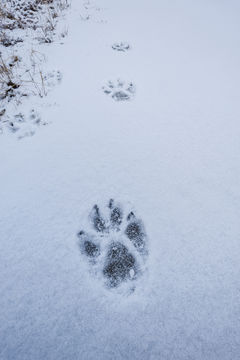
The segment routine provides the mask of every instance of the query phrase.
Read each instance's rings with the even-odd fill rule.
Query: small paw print
[[[130,100],[134,97],[135,93],[136,92],[135,87],[132,82],[125,82],[119,79],[116,82],[110,81],[104,86],[103,85],[103,90],[105,94],[109,95],[116,101],[123,101]]]
[[[12,117],[7,117],[4,122],[5,127],[11,132],[11,133],[16,134],[17,138],[20,139],[27,137],[33,136],[39,126],[48,124],[46,122],[42,120],[38,112],[34,109],[32,109],[28,115],[21,113],[19,113]]]
[[[95,269],[95,273],[99,279],[103,281],[108,288],[117,288],[124,284],[132,284],[136,282],[145,269],[145,265],[148,253],[147,237],[142,220],[136,217],[135,213],[132,211],[125,217],[122,206],[111,199],[104,212],[101,212],[98,205],[94,206],[89,216],[90,229],[88,231],[82,230],[78,233],[79,242],[79,246],[83,257],[88,260],[91,267]]]
[[[120,43],[115,43],[112,45],[112,49],[116,51],[126,52],[126,51],[130,50],[130,45],[128,43],[124,42],[118,42]]]
[[[62,73],[58,70],[53,70],[53,71],[48,73],[43,77],[44,83],[44,84],[47,88],[47,92],[53,87],[60,83],[62,80]]]

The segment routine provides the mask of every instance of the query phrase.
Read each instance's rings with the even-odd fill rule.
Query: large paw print
[[[83,256],[89,260],[90,266],[95,267],[95,272],[99,278],[104,280],[105,284],[110,288],[114,288],[118,287],[124,283],[131,283],[136,281],[143,272],[148,252],[147,247],[147,238],[143,223],[140,219],[136,217],[135,213],[132,211],[125,217],[121,206],[111,199],[107,207],[101,213],[98,205],[94,205],[89,217],[91,230],[87,231],[80,231],[78,234],[80,250]]]
[[[103,85],[103,90],[105,94],[110,95],[116,101],[122,101],[131,100],[135,94],[135,86],[130,82],[131,83],[126,83],[123,81],[119,79],[116,82],[110,81],[104,86]]]

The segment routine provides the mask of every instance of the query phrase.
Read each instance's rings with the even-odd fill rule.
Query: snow
[[[36,108],[48,125],[38,129],[34,136],[20,139],[5,132],[0,138],[0,295],[0,359],[7,360],[117,359],[238,360],[240,351],[240,285],[239,198],[240,194],[239,89],[239,2],[231,0],[193,2],[189,0],[176,1],[156,0],[122,1],[96,0],[84,6],[83,1],[73,0],[67,16],[68,36],[64,44],[41,45],[41,50],[47,54],[49,69],[58,69],[63,75],[62,81],[43,101],[33,98],[24,104],[26,111]],[[103,206],[113,197],[122,204],[124,210],[133,206],[143,221],[148,236],[149,252],[146,270],[131,294],[106,288],[91,272],[79,249],[77,233],[88,226],[88,215],[94,203]],[[136,95],[130,101],[115,101],[101,89],[110,81],[114,83],[119,79],[136,86]],[[127,52],[115,51],[111,47],[116,43],[129,43],[130,48]]]

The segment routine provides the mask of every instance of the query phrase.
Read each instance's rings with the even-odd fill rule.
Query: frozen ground
[[[84,4],[79,0],[73,0],[68,15],[69,37],[63,46],[57,43],[45,48],[49,68],[58,69],[63,75],[62,83],[47,96],[48,106],[35,105],[43,120],[52,125],[39,128],[35,135],[20,140],[6,132],[0,137],[1,171],[0,192],[0,360],[93,360],[97,359],[238,360],[240,352],[240,204],[240,163],[239,86],[240,80],[239,19],[240,3],[236,1],[145,0],[120,1],[100,0]],[[100,266],[95,272],[80,250],[77,234],[89,226],[89,212],[96,203],[102,210],[111,197],[121,204],[124,214],[133,208],[143,223],[147,238],[147,257],[143,262],[143,273],[136,279],[135,290],[107,287],[99,277]],[[131,47],[118,52],[121,43]],[[32,109],[31,101],[25,105],[27,111]],[[111,93],[103,93],[110,85]],[[127,90],[132,82],[134,91]]]

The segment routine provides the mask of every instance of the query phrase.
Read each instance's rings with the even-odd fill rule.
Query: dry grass
[[[24,31],[21,38],[12,38],[15,29],[25,29],[29,28],[35,30],[33,34],[40,43],[49,43],[53,42],[57,24],[58,18],[63,11],[70,7],[70,0],[0,0],[0,41],[2,46],[11,48],[19,42],[24,42]],[[29,93],[29,89],[40,97],[44,97],[47,93],[42,70],[40,69],[40,65],[43,59],[37,52],[32,51],[30,55],[30,66],[25,66],[18,57],[17,52],[12,51],[13,55],[4,57],[1,53],[0,47],[0,100],[7,99],[7,101],[15,97],[21,88],[23,92]],[[58,34],[63,37],[67,35],[67,31],[63,34]],[[24,63],[28,63],[29,61],[24,61]]]
[[[56,25],[55,19],[59,17],[60,13],[70,7],[70,0],[12,0],[6,1],[4,2],[0,1],[0,31],[5,30],[12,30],[16,28],[24,29],[29,28],[33,28],[35,31],[37,28],[43,26],[39,23],[40,18],[43,23],[48,24],[49,29],[54,30]]]
[[[8,97],[10,97],[8,98],[14,97],[14,91],[20,87],[20,83],[18,78],[14,76],[14,73],[13,68],[18,65],[19,60],[17,56],[12,57],[10,62],[3,59],[2,55],[0,55],[0,99],[2,100]]]
[[[36,95],[42,98],[47,95],[45,80],[42,69],[40,68],[39,63],[45,61],[44,55],[32,50],[30,54],[30,59],[29,63],[31,64],[28,68],[23,71],[23,69],[21,66],[21,61],[18,56],[14,55],[7,59],[4,59],[2,55],[0,55],[0,100],[8,99],[8,101],[15,97],[18,102],[20,97],[16,95],[25,96]],[[18,94],[18,90],[21,86],[21,90],[20,94]]]

